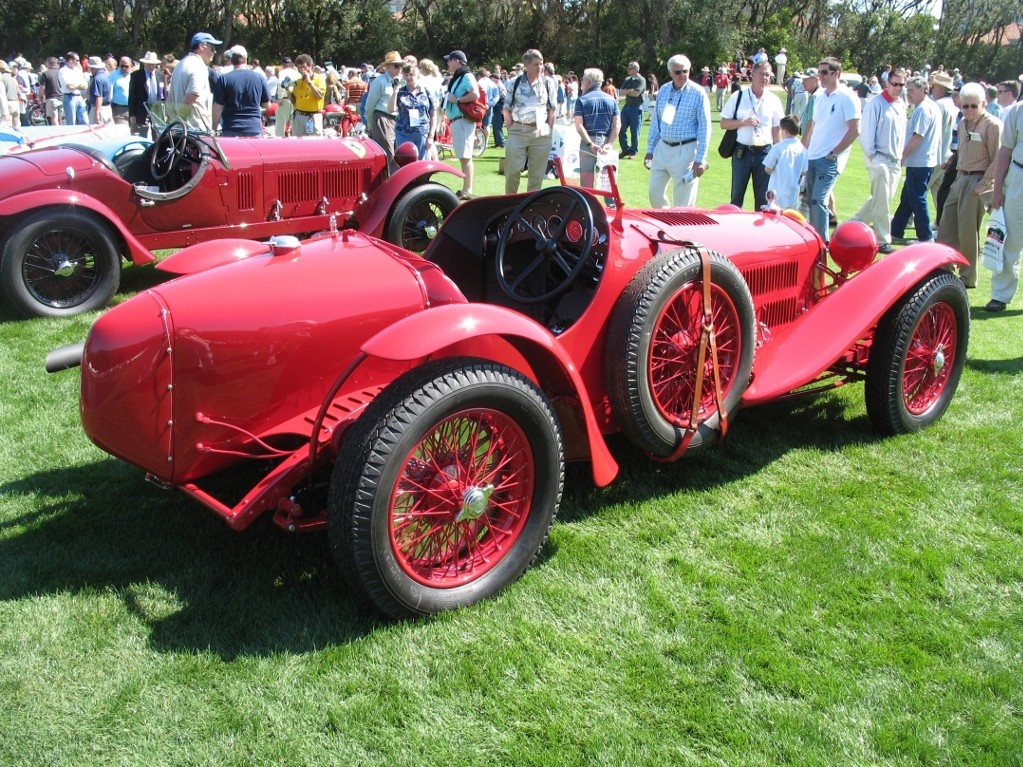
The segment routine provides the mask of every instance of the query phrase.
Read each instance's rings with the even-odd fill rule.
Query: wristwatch
[[[826,155],[826,159],[830,161],[835,161],[837,160],[837,156],[835,152],[830,152]]]

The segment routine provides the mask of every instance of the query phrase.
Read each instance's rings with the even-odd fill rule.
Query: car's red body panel
[[[500,475],[509,487],[531,488],[542,470],[522,453],[552,449],[560,460],[590,460],[595,484],[606,485],[619,470],[605,437],[619,430],[651,454],[670,461],[684,454],[698,432],[702,443],[725,434],[730,410],[866,378],[873,422],[883,422],[887,405],[905,403],[912,413],[893,428],[915,429],[942,415],[965,361],[969,315],[964,289],[946,270],[967,263],[956,251],[937,245],[910,246],[854,274],[830,269],[825,245],[811,228],[782,212],[606,210],[588,191],[551,189],[532,195],[475,199],[456,208],[422,258],[355,230],[335,230],[304,241],[249,245],[241,241],[196,246],[180,254],[185,271],[207,267],[148,290],[107,312],[93,325],[82,354],[81,412],[85,431],[99,447],[140,467],[158,484],[180,488],[240,530],[267,511],[287,530],[318,530],[329,524],[327,495],[350,491],[344,468],[365,465],[363,483],[383,482],[385,524],[369,537],[411,525],[405,503],[419,497],[422,535],[470,534],[481,513],[500,515],[510,506],[489,505]],[[680,439],[666,446],[636,434],[632,404],[665,420]],[[372,557],[401,557],[414,580],[433,583],[410,563],[435,554],[394,540]],[[389,474],[394,464],[366,458],[370,438],[386,448],[394,433],[414,439],[397,452],[399,479]],[[372,598],[389,611],[431,612],[487,596],[485,589],[437,606],[393,608],[381,591]],[[526,431],[552,421],[558,441],[522,448]],[[491,456],[502,456],[493,481],[457,478],[471,467],[486,468]],[[449,557],[469,563],[475,543],[454,553],[436,553],[438,572],[452,573]],[[677,389],[686,392],[685,419],[663,397]],[[359,578],[371,578],[389,568],[361,558]],[[255,483],[233,471],[247,464],[262,467]],[[543,399],[540,411],[518,403],[531,390]],[[620,371],[638,361],[638,379],[622,378]],[[518,466],[513,476],[502,476],[500,466]],[[836,245],[835,263],[851,263]],[[438,436],[452,418],[461,426]],[[439,587],[442,596],[462,575]]]
[[[438,163],[414,163],[388,179],[385,155],[374,142],[349,138],[292,140],[221,138],[218,143],[227,161],[226,167],[213,152],[196,186],[180,198],[156,201],[140,197],[133,183],[82,150],[67,146],[54,146],[0,158],[0,172],[6,183],[0,199],[0,236],[15,221],[12,217],[47,206],[75,206],[94,211],[121,235],[128,258],[139,264],[152,261],[151,250],[181,247],[223,237],[265,238],[275,234],[311,232],[328,228],[332,214],[343,227],[359,207],[362,230],[381,237],[390,205],[404,191],[438,173],[459,175],[447,165]]]

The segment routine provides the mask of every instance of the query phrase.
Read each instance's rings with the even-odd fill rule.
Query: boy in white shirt
[[[763,164],[765,169],[770,176],[768,187],[768,193],[774,192],[774,204],[783,210],[791,208],[797,209],[799,205],[799,196],[802,178],[808,167],[806,149],[799,140],[800,117],[791,113],[780,120],[780,127],[783,138],[771,148]]]

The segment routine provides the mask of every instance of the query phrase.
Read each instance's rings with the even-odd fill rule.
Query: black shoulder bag
[[[729,158],[733,155],[737,141],[737,129],[726,129],[723,135],[718,148],[719,155],[723,158]],[[740,88],[735,110],[732,119],[737,119],[737,115],[738,109],[741,104],[743,92]]]

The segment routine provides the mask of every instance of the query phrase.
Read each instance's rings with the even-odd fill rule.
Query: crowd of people
[[[790,72],[784,47],[772,59],[762,47],[753,57],[695,71],[688,57],[678,54],[668,59],[664,85],[633,60],[619,87],[599,68],[561,75],[538,49],[527,50],[513,68],[471,66],[463,50],[444,55],[445,71],[429,60],[391,50],[376,64],[336,67],[301,54],[264,68],[240,45],[231,46],[214,65],[221,41],[208,32],[198,32],[183,58],[147,51],[137,62],[126,56],[49,57],[37,73],[21,55],[0,63],[0,125],[28,124],[33,107],[54,124],[123,123],[139,136],[151,133],[150,113],[230,136],[263,136],[264,116],[273,104],[277,136],[323,135],[323,112],[330,104],[357,110],[394,171],[394,147],[411,142],[421,159],[435,158],[441,133],[464,172],[459,199],[473,198],[473,151],[477,123],[504,155],[505,192],[516,194],[525,171],[527,192],[541,188],[547,169],[556,121],[574,125],[579,137],[581,182],[593,186],[596,167],[613,154],[623,161],[638,157],[644,115],[649,119],[644,156],[651,207],[695,206],[700,179],[710,167],[711,99],[715,97],[721,130],[736,132],[731,158],[731,204],[741,208],[752,184],[754,206],[799,207],[826,243],[835,224],[834,190],[855,142],[861,143],[871,192],[853,218],[874,228],[884,255],[903,243],[936,241],[955,246],[971,263],[959,274],[967,288],[976,287],[981,223],[988,209],[1006,207],[1005,269],[994,278],[989,311],[1002,311],[1016,294],[1023,235],[1023,110],[1018,105],[1021,81],[967,82],[960,70],[889,68],[845,86],[841,61],[827,56],[804,71]],[[911,225],[916,238],[905,239]]]

